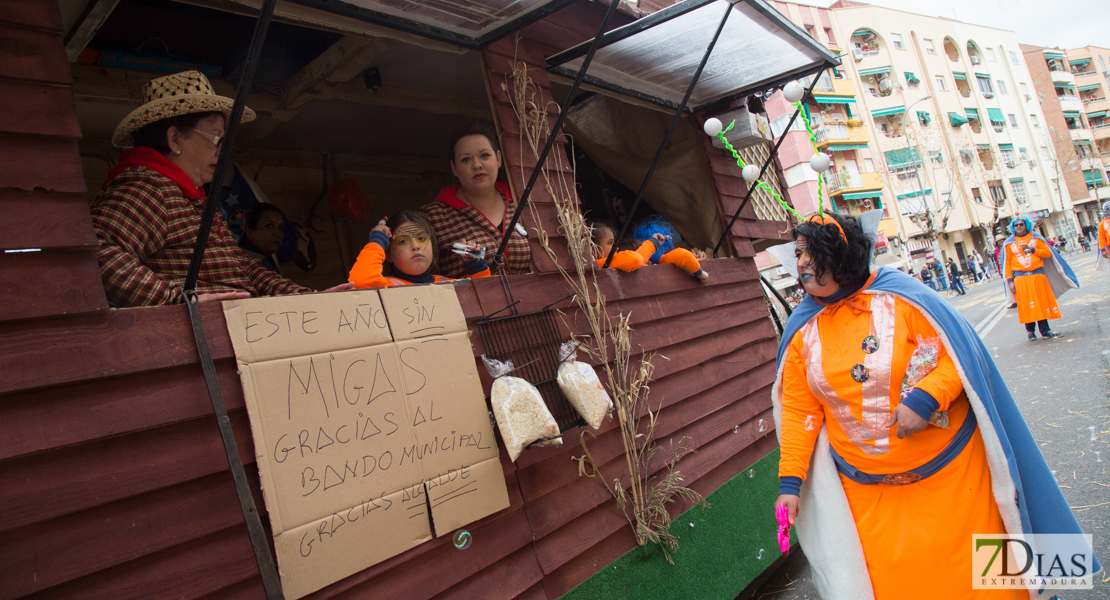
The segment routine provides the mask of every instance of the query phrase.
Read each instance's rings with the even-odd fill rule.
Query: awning
[[[979,115],[977,109],[971,108],[965,108],[965,112],[967,120],[979,120]]]
[[[583,80],[591,85],[673,108],[679,107],[691,79],[720,24],[726,9],[732,11],[688,103],[688,111],[697,112],[713,104],[746,96],[755,91],[763,91],[809,75],[814,75],[840,63],[836,55],[761,0],[745,0],[734,4],[725,0],[684,0],[604,35]],[[576,77],[592,40],[587,41],[547,59],[549,70],[566,77]]]
[[[839,151],[862,150],[869,148],[868,144],[860,143],[838,144],[836,140],[830,140],[827,149],[831,151]]]
[[[960,72],[954,72],[953,74],[953,78],[957,80],[966,80],[966,77],[964,73]]]
[[[872,117],[880,117],[903,113],[905,109],[904,105],[890,108],[877,110],[871,112]]]
[[[921,81],[911,72],[905,72],[904,75],[908,83],[918,83]]]
[[[853,104],[857,101],[852,97],[837,97],[825,96],[814,94],[813,96],[815,101],[820,104]]]
[[[890,66],[884,66],[875,68],[867,69],[859,71],[859,76],[861,77],[886,73],[890,71]]]
[[[1103,118],[1108,116],[1108,111],[1104,110],[1103,111],[1099,111],[1092,113],[1087,114],[1088,119],[1092,119]]]
[[[890,170],[896,170],[915,167],[921,164],[920,157],[916,148],[908,148],[896,150],[888,151],[884,153],[885,161]]]
[[[1069,61],[1069,65],[1080,65],[1087,64],[1091,62],[1089,58],[1085,58],[1081,59],[1073,60]]]
[[[948,116],[953,127],[958,127],[968,123],[969,121],[968,119],[954,112],[949,112]]]
[[[295,2],[339,15],[473,49],[479,49],[500,38],[571,4],[575,0],[467,0],[452,2],[437,0],[408,0],[401,2],[390,0],[314,0]]]
[[[988,108],[987,111],[988,111],[989,119],[992,123],[999,123],[1004,124],[1006,123],[1006,119],[1001,110],[994,108]]]
[[[1080,117],[1082,113],[1080,111],[1072,110],[1064,110],[1063,112],[1064,116],[1072,118],[1076,118]]]
[[[1079,92],[1080,91],[1089,91],[1096,90],[1100,88],[1101,84],[1092,84],[1094,85],[1089,85],[1078,87]]]
[[[976,146],[978,150],[991,150],[991,145],[989,144],[977,144],[977,146]]]
[[[1042,52],[1046,58],[1059,59],[1061,60],[1064,59],[1064,53],[1060,52],[1048,50]]]
[[[960,152],[961,158],[970,163],[973,158],[973,154],[971,150],[966,149],[962,149],[958,152]]]
[[[1021,177],[1017,177],[1015,178],[1010,178],[1010,183],[1014,183],[1023,182],[1023,178]]]
[[[982,78],[990,80],[991,78],[990,74],[980,73],[975,73],[975,74],[977,78]]]
[[[880,198],[882,193],[881,190],[876,190],[872,191],[859,192],[851,193],[842,194],[842,199],[873,199]]]
[[[925,111],[917,111],[917,116],[919,120],[922,124],[927,126],[931,121],[931,117],[929,113]]]
[[[905,194],[898,195],[896,198],[900,200],[908,198],[922,195],[921,191],[915,191]],[[932,191],[931,189],[926,189],[923,193],[926,195],[931,195]]]
[[[1009,143],[1000,143],[999,145],[999,149],[1002,150],[1013,150],[1013,144]]]

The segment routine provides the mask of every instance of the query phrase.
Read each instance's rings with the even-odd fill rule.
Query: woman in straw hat
[[[154,306],[183,302],[182,288],[201,226],[205,197],[202,188],[212,181],[233,100],[215,94],[207,78],[197,71],[188,71],[150,80],[144,87],[144,104],[126,117],[115,130],[112,141],[116,146],[134,148],[121,155],[115,168],[110,171],[92,206],[92,218],[99,243],[98,260],[109,301],[119,307]],[[196,286],[202,301],[302,293],[312,291],[261,267],[238,247],[221,216],[215,215]],[[242,122],[254,120],[255,112],[245,107]],[[333,289],[347,289],[349,283]]]

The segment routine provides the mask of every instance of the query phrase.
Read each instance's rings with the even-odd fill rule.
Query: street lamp
[[[915,165],[914,168],[915,175],[918,185],[920,199],[928,217],[929,207],[925,204],[924,191],[923,185],[920,176],[920,167]],[[933,94],[927,94],[909,105],[906,109],[906,115],[905,119],[909,119],[911,114],[911,109],[916,105],[932,98]],[[913,147],[918,150],[919,158],[923,166],[924,160],[919,145],[914,142]],[[905,127],[908,141],[910,139],[908,135],[908,128]]]

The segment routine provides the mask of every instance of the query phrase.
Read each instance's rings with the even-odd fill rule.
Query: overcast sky
[[[870,0],[869,4],[931,16],[955,18],[966,23],[993,27],[1014,31],[1021,43],[1066,49],[1092,45],[1110,48],[1110,3],[1105,0],[1054,0],[1050,2],[1030,0],[933,0],[929,2],[918,0]],[[801,0],[797,3],[828,7],[833,0]]]

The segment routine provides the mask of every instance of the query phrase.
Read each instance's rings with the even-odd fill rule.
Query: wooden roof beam
[[[120,0],[91,0],[87,5],[76,23],[67,34],[65,39],[66,51],[68,59],[72,64],[90,42],[118,4]]]

